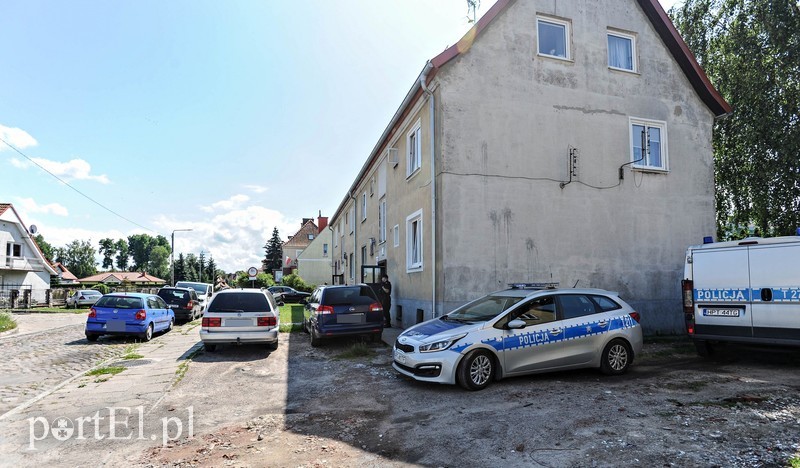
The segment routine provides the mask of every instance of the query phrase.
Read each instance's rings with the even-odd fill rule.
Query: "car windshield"
[[[459,320],[471,322],[476,321],[486,321],[494,318],[498,315],[523,299],[522,297],[500,296],[495,296],[491,295],[479,299],[460,308],[444,316],[443,319],[448,320]]]
[[[95,303],[95,307],[100,308],[132,309],[143,309],[143,306],[141,298],[133,297],[109,296],[103,296]]]
[[[219,312],[223,313],[228,312],[263,312],[271,310],[265,295],[261,294],[241,293],[232,293],[228,294],[221,294],[215,295],[208,312]]]

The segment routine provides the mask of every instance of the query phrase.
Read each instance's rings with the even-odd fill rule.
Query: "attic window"
[[[22,258],[22,244],[11,243],[7,243],[6,254],[7,257]]]
[[[611,69],[636,72],[635,49],[635,36],[625,33],[609,30],[607,34],[608,58],[608,65]]]
[[[556,58],[570,60],[570,23],[566,21],[553,18],[538,17],[537,20],[537,28],[538,50],[539,55]]]

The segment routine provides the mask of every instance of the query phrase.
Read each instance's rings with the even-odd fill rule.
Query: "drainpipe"
[[[357,239],[357,228],[358,224],[356,218],[357,214],[356,209],[357,202],[356,198],[353,194],[352,190],[348,191],[348,196],[353,202],[353,244],[352,259],[353,259],[351,263],[355,263],[357,257],[356,253]],[[355,281],[357,273],[354,265],[348,264],[348,267],[353,269],[354,273],[353,281]]]
[[[330,244],[331,263],[332,271],[331,276],[332,274],[331,280],[331,284],[333,284],[333,277],[336,273],[336,269],[335,271],[333,268],[335,264],[334,257],[333,249],[334,250],[335,233],[333,229],[332,228],[332,224],[328,223],[327,229],[331,232],[331,246]]]
[[[432,281],[432,317],[438,316],[436,308],[436,237],[436,199],[435,144],[435,98],[433,92],[428,88],[426,83],[428,74],[433,67],[432,63],[428,61],[419,79],[420,85],[424,93],[428,97],[429,107],[430,133],[430,159],[431,181],[431,247],[432,267],[431,271]]]

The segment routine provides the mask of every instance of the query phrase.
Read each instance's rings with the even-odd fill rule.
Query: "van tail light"
[[[640,321],[641,317],[639,313],[635,311],[631,311],[629,315],[638,323],[640,323]]]
[[[382,312],[383,310],[383,308],[381,304],[376,302],[377,303],[372,303],[369,308],[369,311],[372,312]]]
[[[143,310],[138,310],[135,314],[135,319],[139,321],[142,321],[146,319],[146,311],[142,309]]]
[[[97,314],[96,308],[92,307],[89,312],[88,317],[92,318],[96,318]]]
[[[221,318],[209,318],[204,317],[202,320],[201,326],[204,327],[221,327]]]
[[[334,314],[334,310],[333,306],[320,305],[317,310],[317,314],[319,315]]]
[[[275,317],[258,317],[257,320],[257,326],[275,326],[277,322]]]
[[[694,335],[695,331],[694,303],[693,294],[693,280],[684,279],[681,283],[683,298],[683,307],[687,332],[690,335]]]

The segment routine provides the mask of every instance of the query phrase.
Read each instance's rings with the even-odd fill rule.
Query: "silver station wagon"
[[[464,305],[441,317],[421,323],[406,330],[396,340],[393,351],[393,367],[400,373],[421,381],[460,385],[469,390],[482,390],[494,380],[512,376],[559,370],[595,367],[607,374],[621,374],[626,372],[642,348],[642,331],[639,323],[640,315],[613,292],[597,289],[557,289],[554,284],[513,284],[509,289],[495,292]]]
[[[229,343],[235,344],[256,343],[266,343],[270,349],[277,349],[279,332],[279,313],[277,304],[271,295],[258,289],[228,289],[215,293],[203,317],[200,332],[200,337],[207,351],[215,351],[218,345]]]

